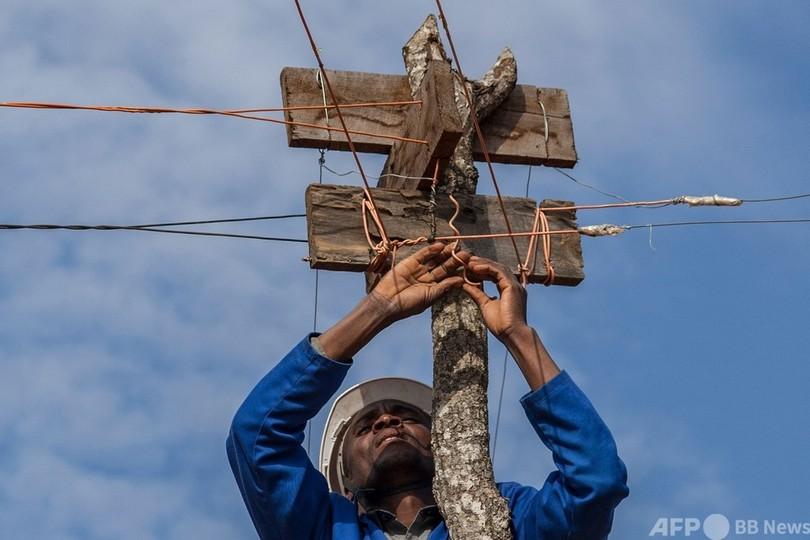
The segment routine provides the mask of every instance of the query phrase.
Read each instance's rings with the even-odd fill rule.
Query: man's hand
[[[548,353],[536,331],[527,324],[526,313],[527,292],[508,268],[491,260],[479,257],[471,257],[466,268],[474,277],[495,283],[498,289],[498,297],[493,298],[488,296],[481,287],[464,283],[464,289],[479,306],[486,326],[508,349],[516,361],[531,389],[536,390],[560,373],[559,368]]]
[[[319,343],[326,356],[338,360],[346,360],[352,357],[378,333],[392,323],[423,311],[440,297],[454,287],[460,287],[465,281],[455,273],[462,264],[452,257],[452,247],[441,243],[435,243],[420,250],[411,256],[401,261],[381,279],[373,291],[360,302],[352,311],[320,336]],[[456,254],[465,264],[470,258],[469,253],[463,251]]]
[[[473,277],[495,283],[498,290],[498,297],[490,297],[484,292],[483,288],[465,283],[463,288],[478,305],[482,313],[484,321],[487,327],[500,341],[504,342],[517,333],[527,328],[526,315],[526,302],[527,296],[525,288],[520,284],[511,271],[503,265],[488,259],[472,256],[467,265],[467,269],[471,272]]]
[[[464,279],[455,273],[462,264],[452,256],[452,246],[441,243],[435,243],[422,249],[400,262],[382,278],[370,294],[370,299],[379,302],[392,322],[420,313],[451,289],[463,285]],[[456,254],[465,264],[470,258],[469,253],[462,251]]]

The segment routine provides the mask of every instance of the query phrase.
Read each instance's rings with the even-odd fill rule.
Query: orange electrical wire
[[[372,211],[372,203],[364,197],[362,207],[362,216],[364,232],[368,243],[371,249],[375,254],[370,263],[368,269],[369,272],[379,273],[384,268],[389,252],[392,256],[392,260],[391,267],[395,265],[396,257],[396,253],[399,247],[416,245],[428,241],[428,237],[422,236],[414,239],[394,240],[382,240],[376,243],[372,240],[367,217],[367,213],[371,215],[376,227],[381,234],[382,230],[382,224],[378,213]]]
[[[544,260],[546,271],[546,278],[544,281],[544,286],[549,286],[553,284],[555,277],[555,270],[551,260],[551,236],[547,234],[542,236],[543,246]],[[541,232],[550,232],[550,229],[547,217],[542,209],[538,205],[536,215],[538,216],[541,227]],[[528,283],[528,274],[526,280]]]
[[[458,73],[461,79],[461,86],[464,91],[465,98],[470,109],[470,117],[487,164],[488,168],[504,218],[507,229],[511,234],[512,229],[498,185],[486,142],[479,124],[477,117],[477,113],[474,101],[471,97],[466,82],[466,78],[463,73],[459,58],[455,48],[449,28],[449,25],[440,0],[435,0],[439,13],[453,56]],[[515,251],[516,259],[520,262],[520,254],[514,237],[511,237],[513,247]]]
[[[392,245],[375,205],[368,181],[341,110],[340,106],[326,71],[316,43],[305,17],[299,0],[295,0],[296,8],[320,70],[321,76],[325,84],[347,140],[348,145],[356,164],[364,185],[364,193],[365,197],[363,213],[364,218],[368,209],[378,229],[382,241],[372,248],[378,251],[372,261],[370,267],[382,267],[390,251],[397,248],[397,244]]]
[[[531,236],[530,239],[525,261],[519,265],[519,271],[522,285],[526,287],[528,283],[528,275],[533,272],[536,264],[537,236]],[[540,225],[540,208],[537,207],[533,223],[532,232],[538,232]],[[531,267],[529,265],[531,261]]]
[[[259,112],[279,112],[299,110],[321,110],[325,108],[333,108],[337,109],[337,105],[312,105],[287,107],[225,110],[194,108],[184,108],[180,109],[155,107],[83,105],[37,102],[0,102],[0,107],[12,108],[75,110],[88,110],[105,112],[136,113],[167,113],[201,115],[219,115],[286,125],[342,132],[347,131],[339,128],[310,123],[283,120],[249,114]],[[418,144],[428,145],[428,141],[392,135],[373,133],[357,130],[348,130],[351,134]],[[360,103],[341,105],[341,107],[356,108],[378,106],[393,106],[422,104],[418,99],[410,101],[399,101],[371,103]]]
[[[333,109],[336,105],[302,105],[281,107],[233,109],[223,111],[199,108],[174,108],[135,106],[99,106],[38,102],[0,102],[0,107],[17,108],[58,109],[70,109],[133,113],[165,113],[206,114],[237,113],[279,112],[305,110],[314,110]],[[423,100],[409,100],[403,101],[368,102],[340,104],[341,108],[361,108],[415,105],[421,105]]]
[[[461,209],[458,202],[451,193],[448,195],[455,208],[454,214],[448,221],[448,225],[456,234],[452,243],[452,257],[463,266],[463,278],[466,283],[475,286],[481,285],[481,282],[475,282],[470,280],[467,275],[465,262],[456,254],[459,242],[463,238],[459,230],[454,223],[459,214]],[[438,236],[435,240],[439,240]]]
[[[450,242],[457,240],[470,240],[493,239],[515,237],[549,236],[565,234],[581,234],[578,229],[559,229],[561,230],[532,231],[505,233],[469,234],[464,234],[441,236],[437,236],[433,238],[435,241]]]

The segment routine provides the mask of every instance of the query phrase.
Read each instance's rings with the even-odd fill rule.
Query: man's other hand
[[[420,250],[402,261],[384,275],[368,297],[381,304],[392,322],[420,313],[451,289],[462,286],[464,279],[456,273],[462,265],[452,254],[452,246],[437,242]],[[465,251],[460,251],[455,255],[466,264],[470,259],[470,254]]]
[[[498,290],[498,297],[490,297],[484,291],[482,286],[477,286],[466,283],[462,287],[478,305],[481,311],[486,326],[500,341],[505,342],[518,332],[527,329],[526,314],[526,302],[527,296],[525,288],[520,284],[512,272],[503,265],[485,258],[472,256],[467,264],[468,275],[474,278],[495,283]]]

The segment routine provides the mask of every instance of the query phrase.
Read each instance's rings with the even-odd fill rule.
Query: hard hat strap
[[[423,481],[416,482],[389,488],[363,488],[355,490],[352,492],[355,499],[374,500],[378,500],[386,497],[404,492],[417,490],[432,487],[432,480]]]

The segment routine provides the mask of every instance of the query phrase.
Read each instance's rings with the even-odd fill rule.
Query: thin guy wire
[[[810,223],[810,218],[799,218],[795,219],[767,219],[757,220],[753,219],[747,220],[728,220],[696,221],[672,222],[629,225],[622,226],[624,229],[629,230],[644,228],[658,228],[684,226],[699,225],[745,224],[783,224]]]
[[[493,466],[494,466],[496,453],[500,419],[501,418],[502,404],[504,392],[506,376],[508,365],[508,350],[505,347],[502,371],[502,376],[500,386],[494,434],[493,436],[492,455]],[[525,198],[529,198],[530,187],[532,176],[532,166],[529,164],[525,192]]]
[[[620,196],[603,190],[579,180],[572,175],[558,168],[552,168],[556,171],[576,183],[603,195],[607,196],[626,203],[632,202]],[[793,195],[770,198],[758,199],[740,199],[745,203],[751,203],[774,202],[806,198],[810,197],[810,194],[800,194],[798,195]],[[376,180],[389,176],[406,179],[421,180],[433,180],[429,177],[406,176],[390,173],[379,176],[366,175],[367,177]],[[338,172],[328,167],[324,167],[327,171],[336,176],[343,177],[354,174],[360,174],[355,170],[349,170],[345,172]],[[659,206],[666,206],[670,203],[665,204],[662,202]],[[578,207],[575,209],[588,209]]]
[[[393,173],[387,173],[379,176],[367,175],[367,177],[375,180],[379,180],[386,177],[392,177],[404,179],[423,180],[432,180],[432,177],[418,176],[411,176],[401,175]],[[351,170],[341,173],[334,170],[326,166],[323,168],[336,176],[340,177],[344,177],[353,174],[359,174],[358,170]]]
[[[558,168],[554,167],[553,169],[560,174],[566,177],[576,183],[582,186],[592,190],[606,196],[625,202],[629,202],[628,200],[618,195],[608,192],[602,190],[594,186],[581,181],[576,178],[571,174],[564,171]]]
[[[313,319],[313,327],[312,331],[314,334],[317,330],[318,314],[319,288],[319,269],[315,269],[315,285],[314,296]],[[325,165],[325,150],[321,149],[318,161],[319,167],[319,184],[323,184],[323,169]],[[311,452],[312,419],[310,419],[307,423],[307,455],[310,456]]]
[[[810,197],[810,193],[806,194],[803,194],[787,196],[775,197],[771,198],[751,199],[742,199],[743,203],[753,203],[772,202],[790,200],[805,198]]]
[[[449,28],[449,24],[442,8],[441,0],[435,0],[448,42],[456,64],[456,68],[461,81],[461,85],[467,102],[470,109],[470,117],[476,132],[482,152],[484,155],[502,213],[503,213],[506,226],[508,231],[512,232],[511,224],[509,220],[496,178],[486,142],[478,121],[476,108],[474,100],[470,95],[459,59]],[[518,264],[520,264],[520,255],[515,238],[510,236]]]
[[[494,468],[499,431],[499,426],[501,415],[502,405],[508,362],[508,349],[505,348],[503,362],[503,366],[501,382],[498,403],[496,417],[495,429],[493,434],[492,457],[493,466]]]
[[[551,168],[576,183],[603,195],[629,204],[631,201],[616,194],[605,191],[579,180],[569,173],[558,168]],[[758,199],[740,199],[745,203],[750,203],[773,202],[806,198],[810,197],[810,194],[800,194],[798,195],[793,195],[770,198]],[[379,176],[366,175],[367,177],[376,180],[389,176],[406,179],[423,180],[432,180],[432,178],[423,176],[419,177],[401,175],[390,173]],[[343,177],[354,174],[359,174],[357,170],[349,170],[345,172],[338,172],[328,167],[324,167],[327,171],[336,176]]]
[[[607,192],[579,180],[569,173],[557,168],[553,168],[554,170],[570,179],[574,182],[587,188],[604,195],[626,203],[633,202],[624,198],[619,195]],[[745,203],[773,202],[805,198],[810,197],[810,194],[801,194],[762,199],[740,199]],[[432,177],[425,177],[407,176],[389,173],[378,176],[366,175],[373,180],[379,180],[385,177],[394,177],[406,179],[421,180],[432,180]],[[345,172],[338,172],[325,165],[324,169],[336,176],[343,177],[354,174],[359,174],[357,170],[349,170]],[[657,203],[653,208],[661,207],[670,205],[671,201],[662,201]],[[577,210],[589,208],[576,207]],[[552,207],[547,210],[553,210]]]

